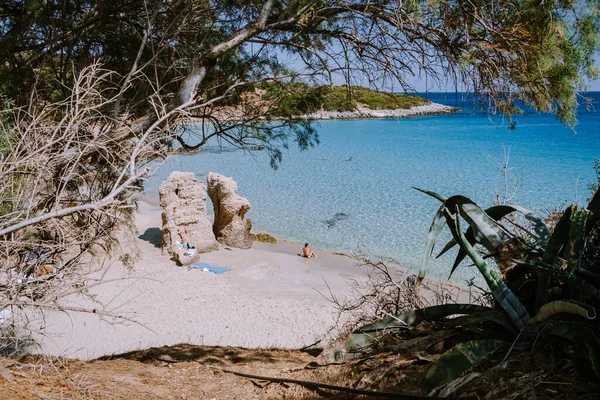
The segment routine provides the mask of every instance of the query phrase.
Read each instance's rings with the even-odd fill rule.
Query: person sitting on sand
[[[181,248],[185,250],[184,253],[185,256],[190,256],[194,255],[196,251],[194,246],[190,245],[185,238],[182,238]]]
[[[305,245],[302,251],[302,256],[306,258],[309,258],[316,257],[316,254],[309,248],[309,244],[307,243],[305,243]]]

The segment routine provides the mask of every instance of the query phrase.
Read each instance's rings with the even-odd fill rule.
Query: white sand
[[[132,271],[128,272],[119,261],[114,261],[105,279],[128,278],[105,283],[91,290],[106,307],[138,322],[116,324],[101,320],[97,315],[74,313],[48,315],[38,328],[43,327],[44,335],[36,337],[43,353],[86,359],[138,349],[184,342],[207,345],[228,345],[246,347],[273,347],[299,348],[313,343],[326,335],[335,322],[336,313],[332,304],[321,295],[330,293],[327,284],[335,294],[342,295],[349,292],[348,279],[362,280],[366,273],[349,257],[314,249],[319,256],[315,259],[305,259],[297,255],[301,250],[302,245],[286,242],[274,244],[257,243],[249,250],[221,248],[217,251],[201,255],[200,261],[230,268],[229,272],[218,275],[177,266],[160,248],[160,208],[142,202],[137,221],[140,238],[134,240],[142,254]],[[71,297],[68,304],[78,306],[90,304],[78,297]]]

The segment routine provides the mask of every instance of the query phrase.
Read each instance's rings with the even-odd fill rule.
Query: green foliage
[[[423,322],[430,322],[439,320],[449,316],[474,314],[477,313],[482,314],[493,310],[487,307],[480,306],[469,304],[443,304],[445,305],[434,306],[416,310],[382,319],[371,324],[362,327],[354,331],[347,340],[343,341],[331,350],[332,359],[330,361],[338,362],[352,359],[372,346],[377,340],[377,334],[399,331],[408,327],[415,326]]]
[[[430,103],[429,101],[420,97],[386,92],[379,92],[364,87],[356,86],[351,87],[345,86],[334,86],[330,92],[325,95],[325,100],[323,104],[323,109],[327,111],[350,111],[355,110],[357,106],[363,105],[372,110],[395,109],[407,109],[416,106],[425,105]]]
[[[496,205],[485,210],[485,214],[489,215],[494,221],[498,221],[503,218],[512,213],[521,213],[532,225],[537,238],[538,238],[543,245],[548,241],[550,234],[548,229],[544,222],[530,211],[522,207],[513,205]],[[449,279],[459,265],[467,255],[465,250],[459,246],[459,250],[448,279]],[[470,245],[473,246],[478,242],[475,237],[473,228],[469,226],[465,233],[465,238]],[[458,242],[454,239],[449,242],[446,245],[438,255],[437,257],[439,257],[455,246]],[[432,193],[430,192],[423,191],[428,194]]]
[[[468,223],[474,234],[471,238],[482,244],[487,250],[492,251],[510,238],[507,231],[491,217],[469,199],[463,196],[455,196],[445,199],[440,195],[417,189],[439,200],[443,199],[442,204],[433,220],[428,237],[423,265],[419,273],[419,277],[424,277],[434,245],[438,235],[446,223],[450,229],[455,241],[466,254],[472,259],[489,286],[495,299],[514,322],[518,328],[522,328],[529,320],[530,316],[514,293],[510,290],[502,279],[484,260],[475,250],[461,229],[460,222],[461,217]]]
[[[475,340],[460,344],[442,355],[438,361],[427,371],[425,378],[425,385],[430,389],[434,388],[460,377],[463,372],[471,367],[480,363],[494,353],[510,347],[510,343],[502,340],[482,339],[484,340]]]
[[[320,110],[329,111],[355,111],[359,105],[373,110],[394,109],[406,109],[416,106],[430,104],[428,100],[415,96],[376,91],[363,87],[335,86],[331,87],[324,85],[311,86],[304,83],[292,82],[293,83],[274,82],[261,85],[266,92],[263,99],[276,102],[276,112],[283,116],[290,115],[306,115]]]
[[[5,162],[11,155],[11,143],[15,138],[15,133],[13,127],[13,118],[14,116],[13,101],[0,93],[0,162]],[[16,211],[19,206],[18,198],[22,195],[27,183],[26,173],[21,173],[13,179],[6,179],[3,183],[3,188],[0,192],[0,215],[7,215]]]
[[[583,260],[584,268],[594,274],[600,274],[600,224],[596,223],[595,227],[591,227],[589,235],[590,240],[586,249]],[[592,196],[599,191],[600,181],[600,160],[596,159],[593,164],[596,175],[596,181],[588,185]],[[591,202],[594,197],[587,199]],[[593,220],[588,223],[591,226]]]
[[[204,65],[207,73],[197,89],[198,96],[208,98],[222,94],[229,83],[296,74],[279,60],[294,57],[303,60],[317,79],[331,79],[330,72],[344,70],[349,81],[354,78],[377,80],[388,77],[409,85],[418,68],[440,79],[446,71],[465,80],[465,84],[477,89],[491,106],[509,116],[519,112],[520,100],[540,111],[553,111],[562,122],[574,125],[578,91],[585,87],[584,77],[595,79],[594,53],[599,47],[600,19],[598,1],[529,1],[511,0],[498,3],[485,0],[474,0],[467,3],[438,0],[407,0],[372,2],[367,8],[362,1],[278,1],[269,12],[269,21],[273,27],[240,42],[229,51]],[[13,94],[18,105],[25,105],[33,88],[46,100],[54,101],[68,97],[74,75],[73,68],[79,69],[99,59],[120,76],[127,75],[139,54],[138,66],[148,79],[124,93],[130,101],[127,112],[143,113],[153,108],[146,99],[159,86],[161,95],[170,99],[198,60],[236,33],[254,24],[265,2],[245,1],[206,1],[178,0],[166,2],[134,0],[123,2],[108,0],[5,0],[0,6],[0,92]],[[360,88],[347,89],[339,88],[329,93],[324,110],[348,110],[363,102],[373,109],[407,108],[416,100],[368,92]],[[139,47],[148,22],[152,21],[152,30],[146,46]],[[310,106],[292,101],[289,107],[303,109]],[[427,66],[433,63],[446,66],[442,72]],[[251,52],[248,41],[260,50]]]
[[[560,262],[565,262],[571,274],[577,274],[581,266],[581,257],[584,247],[585,239],[595,227],[600,216],[600,196],[597,191],[586,209],[573,206],[567,208],[550,236],[542,221],[526,210],[519,207],[510,206],[492,207],[484,211],[462,195],[447,199],[437,194],[421,190],[443,202],[433,221],[427,241],[424,259],[420,274],[424,277],[438,234],[447,222],[455,239],[445,246],[441,254],[458,243],[460,245],[459,254],[452,268],[455,269],[457,265],[467,254],[481,270],[483,259],[472,249],[475,244],[482,244],[491,256],[499,258],[501,249],[510,241],[516,241],[524,252],[529,262],[536,261],[547,267]],[[526,216],[534,228],[531,237],[515,237],[498,221],[517,211]],[[459,217],[465,219],[470,226],[464,234],[459,228]],[[549,289],[538,288],[544,293]],[[535,307],[541,307],[545,301]],[[530,307],[529,299],[525,299]],[[441,217],[446,216],[446,221]]]
[[[528,40],[539,40],[541,45],[537,49],[524,52],[510,73],[511,78],[525,89],[522,94],[516,94],[537,109],[547,111],[553,110],[562,123],[572,124],[576,121],[575,113],[578,93],[572,88],[584,85],[581,79],[583,73],[591,77],[595,76],[593,53],[599,46],[598,31],[599,16],[596,10],[598,6],[594,1],[583,5],[578,2],[562,2],[557,8],[555,2],[524,2],[520,13],[507,16],[516,29],[516,37],[524,38],[524,35],[532,35]],[[572,23],[561,16],[561,8],[575,8],[581,6],[590,13],[576,19]],[[523,25],[526,20],[528,24],[527,29]],[[549,99],[548,94],[555,100]]]
[[[555,302],[548,303],[541,307],[537,314],[527,323],[530,325],[538,325],[548,320],[556,315],[568,313],[581,316],[588,319],[596,319],[596,312],[593,307],[583,304],[579,304],[567,301],[553,301]]]
[[[433,321],[453,315],[461,315],[479,313],[491,310],[487,307],[469,304],[443,304],[445,305],[434,306],[412,311],[402,314],[382,319],[376,322],[362,327],[355,331],[355,333],[364,333],[366,334],[403,328],[407,326],[415,326],[424,321]]]
[[[596,181],[589,184],[588,183],[588,188],[591,192],[591,196],[596,192],[597,192],[600,186],[600,159],[595,159],[593,162],[593,167],[596,177]],[[591,197],[587,200],[591,200]]]
[[[401,331],[425,321],[443,323],[443,327],[455,326],[464,334],[465,328],[469,333],[457,345],[444,353],[427,371],[424,383],[431,389],[460,377],[464,372],[496,353],[504,353],[508,348],[527,351],[534,342],[538,346],[564,345],[560,338],[585,347],[595,373],[600,376],[600,344],[595,310],[600,306],[600,275],[584,269],[581,261],[585,248],[584,244],[600,218],[600,192],[596,192],[585,209],[573,206],[567,208],[551,235],[540,219],[524,208],[512,206],[496,206],[483,210],[465,196],[445,197],[433,192],[417,189],[443,203],[434,218],[428,235],[424,258],[419,278],[423,280],[439,233],[447,224],[454,238],[443,249],[442,254],[455,246],[459,245],[459,256],[452,269],[465,257],[469,257],[485,279],[497,304],[494,309],[464,305],[450,305],[431,307],[380,320],[355,330],[352,335],[337,351],[339,360],[352,358],[371,349],[381,336],[387,333]],[[520,213],[531,223],[532,229],[525,237],[503,227],[503,220],[513,213]],[[546,291],[543,297],[529,290],[537,275],[538,282],[537,290]],[[494,259],[502,277],[483,258]],[[481,254],[474,248],[478,243],[488,254]],[[468,229],[462,230],[461,220],[468,224]],[[552,302],[546,302],[551,291]]]
[[[275,102],[275,112],[281,116],[298,116],[308,114],[319,110],[324,101],[327,90],[325,86],[311,86],[301,82],[293,82],[289,83],[281,82],[271,82],[261,85],[261,89],[266,90],[262,100]]]
[[[214,19],[208,2],[176,0],[167,4],[163,2],[133,0],[124,2],[104,0],[95,1],[83,0],[34,0],[30,1],[9,0],[0,5],[0,59],[7,61],[0,64],[0,92],[12,94],[18,105],[26,104],[33,89],[45,101],[55,102],[67,98],[70,94],[75,72],[101,58],[105,68],[118,72],[113,79],[126,75],[130,70],[140,48],[141,38],[154,9],[159,6],[153,24],[154,36],[150,38],[156,42],[168,41],[169,45],[161,47],[160,52],[147,45],[141,52],[140,65],[146,65],[145,72],[159,79],[164,93],[177,90],[183,72],[180,60],[191,60],[207,46],[218,43],[231,32],[209,26]],[[148,107],[146,99],[154,91],[151,82],[147,81],[126,93],[126,97],[134,103],[129,111],[147,112]],[[240,59],[239,55],[233,52],[222,59],[225,73],[240,66],[231,64],[230,58]],[[181,24],[185,20],[185,30]]]
[[[598,338],[598,329],[594,330],[590,328],[574,322],[564,322],[556,325],[550,332],[550,334],[566,339],[574,343],[580,343],[585,344],[594,373],[598,376],[600,376],[600,341]]]
[[[420,276],[423,276],[433,249],[433,244],[443,226],[440,218],[443,214],[455,240],[446,245],[442,253],[456,244],[460,245],[459,260],[468,255],[483,275],[496,301],[522,332],[526,332],[525,336],[538,335],[536,329],[547,321],[563,314],[571,314],[590,319],[596,319],[595,307],[600,305],[600,293],[593,282],[588,282],[589,273],[582,271],[581,265],[584,243],[600,217],[600,195],[597,191],[586,209],[573,206],[567,208],[549,238],[546,230],[539,227],[540,219],[533,219],[536,233],[532,240],[524,237],[509,238],[508,231],[498,221],[516,210],[528,216],[525,210],[489,208],[493,217],[462,196],[454,196],[447,199],[437,194],[421,190],[442,202],[442,206],[434,218],[428,237],[424,261]],[[480,348],[478,341],[460,345],[446,353],[428,370],[426,382],[433,387],[458,377],[464,371],[504,345],[488,341]],[[474,249],[476,243],[482,244],[499,265],[505,268],[506,256],[503,252],[507,249],[506,244],[515,240],[522,245],[519,250],[527,249],[525,259],[514,259],[509,270],[505,269],[504,279],[500,278]],[[567,335],[559,323],[556,329],[564,334],[559,335],[575,342],[582,341],[586,344],[592,364],[596,367],[598,358],[598,341],[591,328],[583,328],[587,335]],[[537,292],[532,299],[529,292],[522,289],[528,285],[521,279],[531,280],[533,275],[528,276],[526,270],[533,266],[538,278]],[[557,301],[546,303],[551,286],[554,292],[558,289],[563,297]],[[460,226],[461,217],[469,223],[469,229],[464,234]],[[530,309],[540,309],[532,319],[525,310],[526,306]],[[594,305],[572,302],[580,299],[591,300]],[[513,254],[512,258],[517,258],[520,251]],[[519,274],[518,271],[525,271],[525,275]]]
[[[11,110],[13,106],[13,102],[5,96],[0,93],[0,159],[3,160],[7,154],[9,142],[9,136],[11,132],[10,127],[12,123],[12,114]]]

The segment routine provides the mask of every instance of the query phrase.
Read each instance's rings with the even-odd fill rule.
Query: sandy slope
[[[337,294],[348,292],[348,279],[364,279],[364,273],[353,259],[315,249],[318,255],[315,260],[298,257],[302,245],[284,242],[275,244],[255,243],[250,250],[230,249],[222,246],[218,251],[202,255],[200,261],[230,268],[229,272],[218,275],[176,266],[167,253],[161,254],[160,243],[160,208],[142,202],[137,220],[139,235],[134,241],[142,254],[132,271],[128,271],[118,260],[113,260],[105,277],[108,282],[91,290],[108,309],[135,320],[138,324],[129,322],[116,324],[112,321],[103,321],[95,315],[77,314],[52,314],[37,322],[43,334],[37,336],[43,353],[86,359],[127,351],[184,342],[202,345],[228,345],[246,347],[270,347],[299,348],[323,338],[334,324],[336,313],[330,302],[321,295],[329,292],[327,285]],[[69,298],[69,304],[77,306],[90,304],[79,297]],[[125,247],[133,245],[124,241],[121,245]]]

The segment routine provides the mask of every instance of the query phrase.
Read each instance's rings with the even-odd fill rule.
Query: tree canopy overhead
[[[554,111],[562,122],[573,123],[577,92],[583,88],[583,77],[596,77],[593,54],[598,45],[599,17],[598,1],[530,1],[516,0],[492,2],[484,0],[460,1],[427,0],[367,1],[137,0],[112,1],[56,0],[6,0],[0,7],[0,91],[23,104],[34,86],[45,99],[55,101],[67,97],[76,72],[99,58],[106,68],[115,71],[129,101],[119,101],[118,111],[143,116],[151,108],[147,98],[154,94],[168,100],[171,109],[190,101],[236,94],[231,85],[268,78],[295,77],[299,71],[321,81],[330,79],[333,73],[343,74],[350,84],[355,79],[368,79],[374,84],[394,83],[409,91],[414,75],[427,74],[433,79],[462,81],[465,87],[490,98],[493,105],[508,114],[514,111],[514,100],[519,99],[542,111]],[[292,70],[287,60],[295,56],[307,64],[302,71]],[[133,80],[142,74],[146,79]]]

